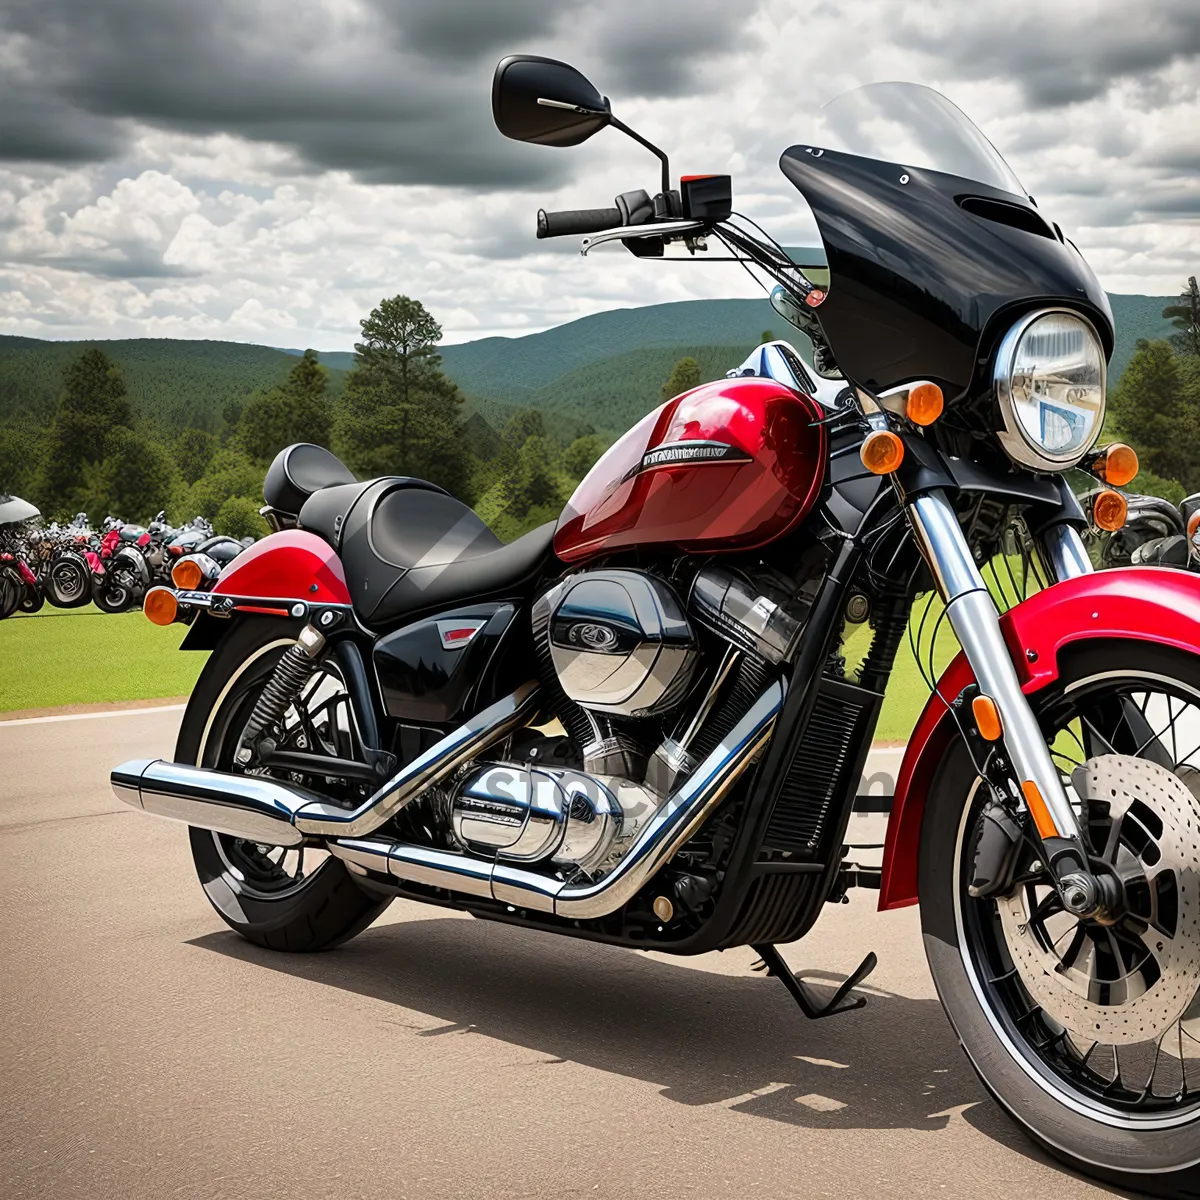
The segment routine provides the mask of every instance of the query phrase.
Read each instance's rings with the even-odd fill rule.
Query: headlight
[[[1040,470],[1060,470],[1076,465],[1096,441],[1103,423],[1105,408],[1106,364],[1102,345],[1093,327],[1083,316],[1063,310],[1043,310],[1027,314],[1010,329],[1000,344],[994,374],[996,393],[1005,427],[998,435],[1006,451],[1016,462]]]

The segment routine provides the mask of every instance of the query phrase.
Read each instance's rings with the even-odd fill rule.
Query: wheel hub
[[[1200,803],[1181,779],[1163,767],[1142,759],[1116,754],[1092,758],[1077,769],[1072,782],[1082,801],[1083,824],[1096,855],[1114,872],[1124,886],[1126,912],[1113,924],[1080,919],[1065,911],[1054,889],[1043,883],[1026,883],[998,902],[999,915],[1011,960],[1028,993],[1050,1018],[1083,1042],[1130,1045],[1159,1039],[1189,1012],[1200,986]]]

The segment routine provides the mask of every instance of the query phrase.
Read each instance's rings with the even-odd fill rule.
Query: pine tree
[[[179,475],[171,454],[148,430],[116,426],[107,440],[107,453],[95,473],[91,494],[86,509],[94,522],[111,513],[133,523],[145,523],[167,506],[178,485]]]
[[[216,437],[207,431],[193,428],[187,430],[178,437],[175,444],[175,460],[184,481],[189,485],[196,482],[204,473],[216,452],[218,445]]]
[[[471,472],[460,413],[463,398],[457,387],[442,374],[436,347],[442,328],[417,300],[399,296],[383,301],[362,323],[363,342],[356,344],[356,366],[347,381],[337,431],[338,446],[348,465],[362,477],[385,474],[409,475],[435,482],[470,502]]]
[[[1200,291],[1196,277],[1192,276],[1188,279],[1186,288],[1179,297],[1179,302],[1163,309],[1162,316],[1170,320],[1179,331],[1170,337],[1171,344],[1179,353],[1200,358]]]
[[[1111,400],[1113,418],[1122,435],[1134,445],[1149,472],[1179,482],[1190,492],[1200,477],[1200,425],[1189,401],[1185,378],[1178,359],[1166,341],[1139,339],[1135,352],[1123,374]]]
[[[109,439],[118,426],[129,427],[132,417],[120,369],[100,350],[92,347],[64,369],[64,389],[49,437],[40,491],[46,512],[60,515],[75,511],[87,501],[85,477],[104,457]]]
[[[675,363],[670,376],[660,389],[661,398],[665,401],[671,399],[680,394],[697,386],[701,383],[701,375],[699,365],[694,357],[686,356]]]
[[[563,466],[568,475],[575,481],[581,480],[598,460],[606,448],[604,440],[593,433],[576,438],[566,449],[563,454]]]
[[[518,452],[530,437],[546,438],[545,425],[541,411],[535,408],[519,408],[507,421],[502,432],[503,443]]]
[[[175,511],[184,519],[189,520],[198,515],[214,522],[226,501],[232,497],[241,497],[250,501],[256,510],[262,503],[263,470],[235,446],[227,446],[214,455],[205,472],[192,486],[181,493],[175,505]]]
[[[38,487],[38,464],[44,459],[47,432],[31,420],[21,420],[0,426],[0,493],[20,496],[39,504],[43,503]]]
[[[319,363],[317,353],[311,349],[305,351],[285,383],[265,393],[260,393],[250,398],[240,416],[236,438],[250,458],[264,466],[283,448],[297,442],[311,442],[328,447],[332,437],[333,415],[327,395],[328,370]]]
[[[258,511],[258,506],[253,499],[243,496],[232,496],[222,504],[213,521],[215,532],[239,539],[248,536],[256,538],[266,535],[269,531],[268,527]]]

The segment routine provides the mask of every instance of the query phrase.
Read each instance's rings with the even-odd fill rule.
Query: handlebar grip
[[[537,238],[594,233],[622,225],[622,216],[618,207],[550,212],[539,210],[537,218]]]

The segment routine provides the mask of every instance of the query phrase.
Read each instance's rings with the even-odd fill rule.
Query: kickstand
[[[878,960],[874,952],[869,952],[860,965],[844,982],[829,1001],[823,1005],[816,1002],[806,985],[793,974],[773,944],[753,945],[754,950],[759,954],[768,975],[779,977],[806,1017],[814,1020],[856,1010],[866,1006],[866,997],[858,997],[847,1003],[841,1003],[851,991],[875,969]],[[752,969],[762,969],[756,963]]]

